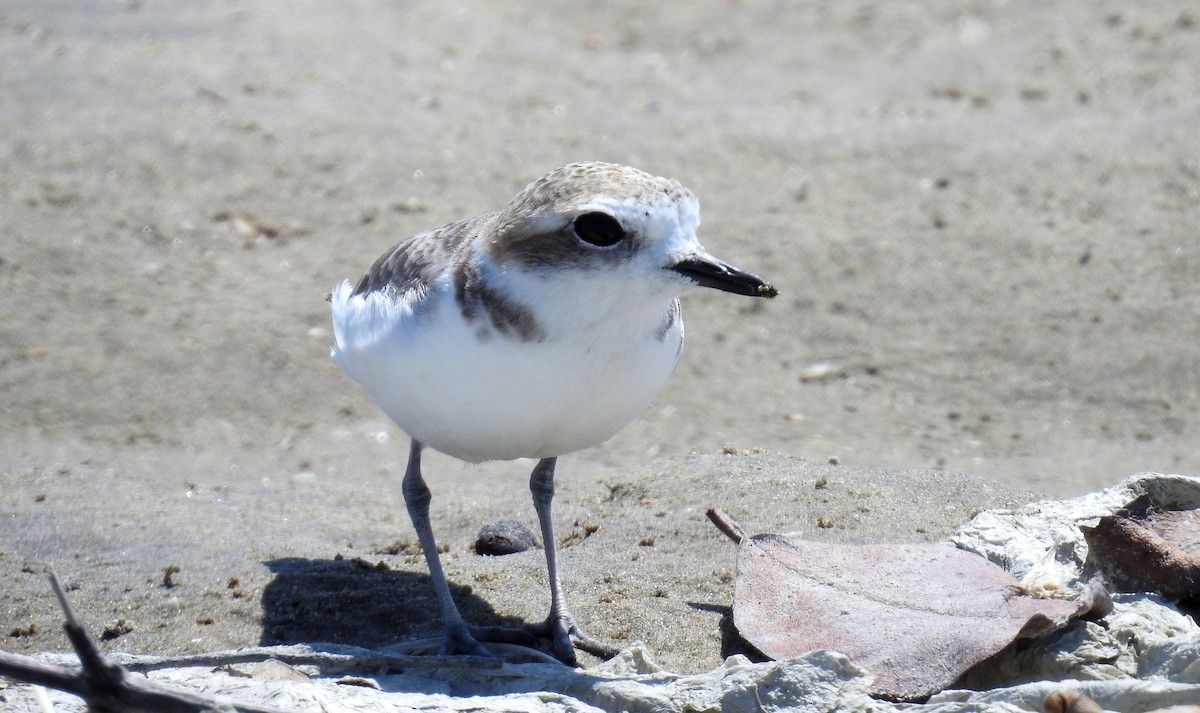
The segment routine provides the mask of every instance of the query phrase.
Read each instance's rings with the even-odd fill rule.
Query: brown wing
[[[380,290],[389,290],[398,294],[432,282],[453,260],[454,256],[464,247],[495,214],[493,213],[453,223],[409,237],[381,256],[368,270],[357,284],[352,296]]]

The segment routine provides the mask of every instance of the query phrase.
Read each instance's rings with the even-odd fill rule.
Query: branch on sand
[[[0,674],[12,679],[68,692],[83,698],[94,713],[116,713],[136,710],[152,713],[198,713],[211,712],[223,703],[239,713],[285,713],[281,709],[265,706],[221,701],[184,689],[156,682],[141,676],[133,675],[123,667],[106,659],[75,615],[56,576],[51,573],[50,582],[65,615],[64,629],[81,663],[81,667],[77,669],[46,663],[32,658],[0,651]]]

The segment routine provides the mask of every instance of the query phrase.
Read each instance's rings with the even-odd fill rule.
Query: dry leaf
[[[742,538],[738,552],[733,621],[744,638],[769,657],[787,660],[818,649],[837,650],[874,674],[873,694],[899,700],[920,700],[952,684],[965,670],[999,652],[1015,639],[1040,636],[1060,628],[1089,605],[1061,600],[1037,599],[1024,593],[1016,579],[980,556],[944,544],[890,544],[861,546],[820,543],[768,534]]]

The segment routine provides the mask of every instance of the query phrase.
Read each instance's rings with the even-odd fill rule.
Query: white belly
[[[665,334],[659,334],[669,301],[656,319],[630,329],[624,338],[598,341],[586,335],[559,334],[537,342],[522,342],[494,333],[481,342],[448,295],[416,317],[405,305],[382,311],[340,290],[334,294],[335,359],[411,437],[432,448],[469,462],[557,456],[601,443],[639,415],[669,376],[677,361],[683,337],[682,320],[677,318]]]

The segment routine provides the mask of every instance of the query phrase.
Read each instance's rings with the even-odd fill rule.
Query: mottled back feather
[[[381,256],[367,271],[356,285],[352,296],[383,290],[397,294],[428,285],[451,264],[455,262],[454,258],[496,213],[488,214],[456,222],[406,238]]]

